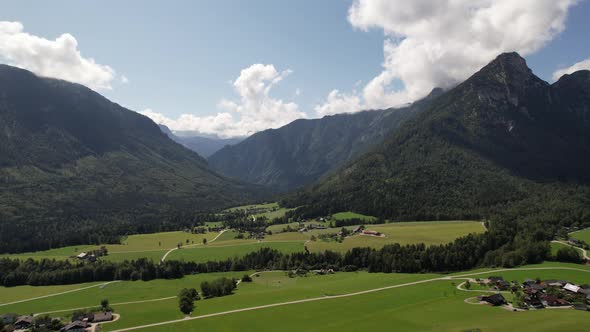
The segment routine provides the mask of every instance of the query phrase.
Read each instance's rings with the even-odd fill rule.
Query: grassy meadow
[[[571,233],[570,234],[571,236],[576,239],[581,240],[589,244],[590,244],[590,229],[587,229],[579,231]]]
[[[224,315],[142,329],[146,331],[188,331],[207,330],[274,331],[279,324],[286,331],[331,330],[358,331],[367,329],[382,330],[384,326],[393,326],[404,331],[499,331],[509,327],[514,331],[525,330],[532,325],[538,330],[582,331],[590,322],[590,313],[572,310],[540,310],[525,312],[512,312],[499,308],[464,303],[466,299],[479,295],[479,292],[465,292],[455,288],[462,280],[439,280],[445,275],[431,274],[392,274],[357,272],[289,278],[285,272],[262,272],[253,276],[253,282],[240,284],[234,295],[198,301],[192,317],[231,310],[292,301],[333,296],[427,280],[422,283],[340,298],[327,298],[316,301],[286,305]],[[103,287],[95,287],[56,296],[9,305],[0,305],[0,312],[35,313],[50,312],[53,317],[67,317],[74,308],[97,306],[101,299],[108,298],[115,310],[121,317],[119,321],[103,325],[102,330],[107,331],[184,318],[178,309],[176,295],[182,287],[198,287],[201,281],[214,279],[220,276],[240,277],[244,272],[192,275],[177,280],[131,281],[113,283]],[[506,271],[478,270],[453,274],[484,278],[491,275],[499,275],[508,280],[522,281],[527,278],[564,279],[577,283],[590,283],[590,268],[575,264],[546,263],[527,267],[536,269],[528,271],[510,270]],[[0,288],[0,298],[14,300],[45,295],[71,289],[92,286],[97,284],[81,284],[68,286],[28,287]],[[584,270],[540,270],[548,267],[563,267]]]

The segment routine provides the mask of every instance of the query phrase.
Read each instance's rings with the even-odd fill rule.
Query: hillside
[[[235,181],[226,179],[209,169],[203,158],[171,140],[148,118],[115,104],[84,86],[53,79],[40,78],[27,71],[8,66],[0,65],[0,178],[0,252],[48,248],[62,245],[114,240],[115,235],[161,229],[174,215],[233,205],[253,199],[253,189]]]
[[[169,128],[164,125],[160,124],[160,129],[173,140],[194,151],[205,158],[207,158],[227,145],[233,145],[237,144],[243,140],[243,138],[226,138],[228,139],[210,137],[206,137],[188,134],[189,135],[178,135],[172,132]]]
[[[278,129],[267,130],[253,135],[242,142],[233,146],[227,146],[214,154],[208,159],[211,166],[224,175],[249,182],[273,187],[281,191],[287,191],[313,183],[326,174],[374,147],[389,133],[396,130],[403,122],[417,114],[437,96],[443,92],[436,88],[428,97],[405,108],[369,111],[352,114],[342,114],[309,120],[298,120]]]
[[[536,77],[517,53],[502,54],[466,81],[437,99],[426,110],[388,137],[380,148],[347,165],[343,170],[315,186],[290,197],[284,203],[291,206],[308,205],[302,213],[317,214],[339,211],[352,211],[400,220],[483,218],[491,214],[525,218],[537,223],[541,220],[566,224],[590,219],[590,192],[588,185],[590,181],[590,71],[582,71],[562,77],[559,81],[551,85]]]

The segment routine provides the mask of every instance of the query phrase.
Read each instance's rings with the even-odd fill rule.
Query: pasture
[[[223,245],[223,242],[210,245],[191,248],[186,248],[174,251],[167,257],[167,260],[173,260],[198,262],[219,261],[234,257],[241,257],[247,254],[258,250],[262,248],[270,248],[285,253],[304,252],[304,241],[276,242],[258,242],[227,245]]]
[[[583,230],[571,233],[570,232],[570,236],[574,238],[585,242],[588,244],[590,244],[590,228]]]
[[[352,212],[340,212],[335,214],[334,215],[333,213],[332,218],[336,220],[340,220],[359,219],[365,221],[373,221],[377,219],[376,217],[370,216],[365,215]]]
[[[394,326],[404,331],[472,331],[478,328],[482,331],[511,330],[525,330],[532,325],[538,330],[580,331],[580,327],[590,325],[590,313],[572,310],[540,310],[525,312],[512,312],[499,308],[464,303],[465,299],[475,296],[480,292],[465,292],[455,288],[462,280],[441,279],[445,275],[429,274],[392,274],[357,272],[289,278],[284,272],[263,272],[253,276],[253,282],[240,284],[234,295],[198,301],[193,317],[244,308],[302,300],[309,301],[234,313],[142,329],[146,331],[189,331],[206,330],[274,331],[279,324],[282,330],[293,331],[335,330],[352,331],[369,329],[382,330],[384,326]],[[76,292],[0,307],[0,312],[51,312],[54,317],[65,317],[75,308],[96,306],[102,298],[108,298],[121,318],[118,322],[103,325],[103,331],[114,331],[119,329],[184,318],[178,309],[176,294],[183,287],[199,287],[200,282],[221,276],[240,277],[244,272],[195,275],[176,280],[129,281],[110,284],[105,287],[94,287]],[[491,275],[502,275],[505,279],[522,281],[527,278],[564,279],[577,283],[590,283],[590,268],[575,264],[546,263],[527,267],[536,270],[522,271],[513,268],[507,271],[479,270],[452,274],[484,278]],[[19,287],[9,289],[0,287],[0,299],[12,294],[25,293],[32,297],[59,291],[49,287]],[[380,290],[346,297],[330,297],[376,289]],[[564,267],[584,270],[547,270],[551,267]],[[380,289],[378,288],[396,286],[398,288]]]

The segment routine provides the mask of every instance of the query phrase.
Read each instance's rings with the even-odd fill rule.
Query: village
[[[508,281],[500,276],[491,276],[486,279],[472,279],[461,284],[465,289],[470,290],[471,286],[471,282],[475,282],[479,287],[486,287],[496,292],[495,294],[478,296],[479,303],[465,302],[475,304],[486,304],[494,306],[501,306],[506,309],[515,311],[558,308],[562,309],[571,308],[584,311],[589,311],[590,299],[590,285],[577,285],[566,280],[552,280],[526,279],[521,285],[516,281]],[[510,294],[514,298],[510,303],[503,294]]]

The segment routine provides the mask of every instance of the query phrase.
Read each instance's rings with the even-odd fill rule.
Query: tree
[[[555,257],[557,261],[562,262],[564,262],[581,263],[583,260],[580,254],[577,249],[567,246],[569,247],[564,247],[559,249],[557,252]]]
[[[186,315],[188,315],[195,310],[194,301],[200,299],[198,292],[193,288],[187,289],[189,288],[185,288],[180,291],[178,296],[179,300],[179,310]]]
[[[250,276],[247,274],[246,274],[242,277],[241,281],[244,282],[252,282],[252,280],[251,276]]]
[[[100,304],[103,311],[108,311],[109,307],[109,301],[108,299],[105,299],[101,300]]]
[[[190,315],[191,311],[192,313],[194,309],[194,301],[187,297],[181,297],[179,300],[179,307],[180,311],[186,315]]]
[[[202,241],[203,245],[206,245],[207,243],[207,239],[205,238],[204,237]]]
[[[469,290],[471,288],[471,284],[469,280],[468,279],[465,283],[465,289]]]

